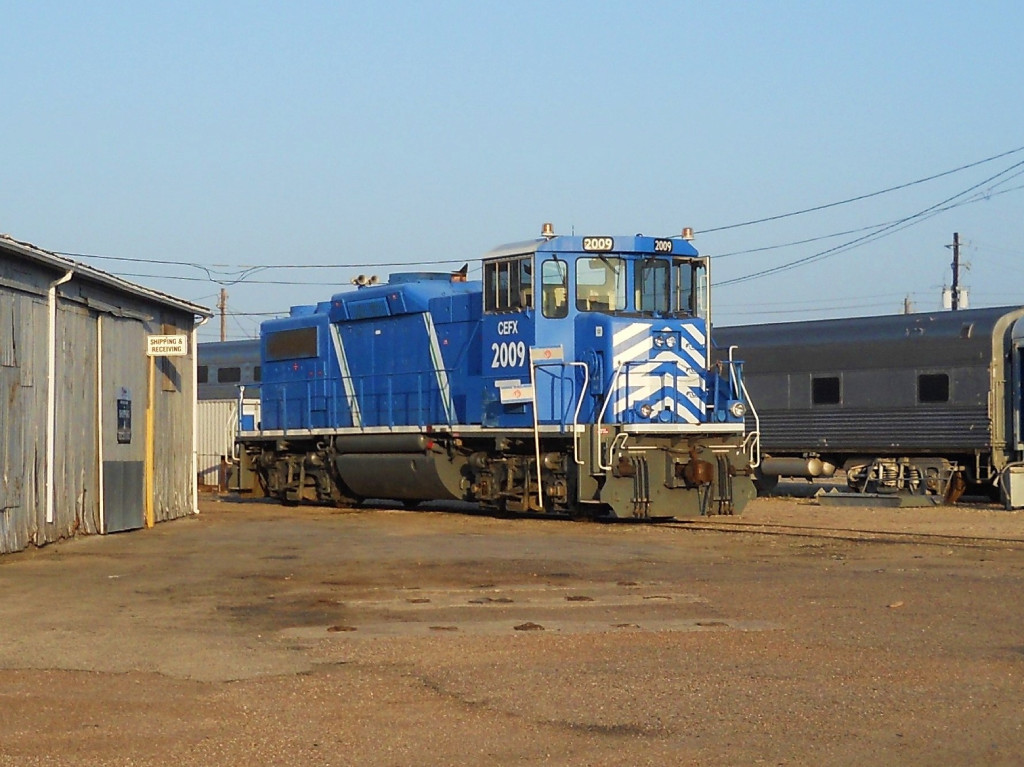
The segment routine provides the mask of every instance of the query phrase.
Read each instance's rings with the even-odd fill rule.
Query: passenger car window
[[[823,405],[840,404],[841,400],[841,389],[839,376],[831,376],[829,377],[818,377],[812,378],[812,404],[817,405]]]
[[[948,374],[941,373],[939,374],[920,374],[918,377],[918,403],[941,403],[948,402],[950,391]]]
[[[241,381],[241,369],[238,367],[224,367],[217,370],[217,377],[218,383],[237,383]]]

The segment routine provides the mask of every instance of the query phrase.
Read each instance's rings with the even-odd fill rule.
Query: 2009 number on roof
[[[584,237],[582,241],[583,250],[589,252],[603,252],[612,251],[614,247],[614,239],[611,237]]]

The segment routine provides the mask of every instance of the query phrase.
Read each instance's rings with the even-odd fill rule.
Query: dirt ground
[[[819,507],[808,500],[761,499],[713,531],[683,524],[653,526],[504,518],[436,511],[297,509],[208,499],[198,516],[129,534],[85,538],[0,559],[0,765],[757,765],[1018,765],[1024,763],[1024,616],[1018,596],[1024,589],[1024,514],[990,507],[861,509]]]

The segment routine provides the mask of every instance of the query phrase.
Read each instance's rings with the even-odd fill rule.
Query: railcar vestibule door
[[[1024,450],[1024,355],[1021,344],[1014,347],[1016,379],[1014,383],[1015,435],[1018,451]]]
[[[1018,452],[1017,459],[1021,460],[1024,455],[1024,319],[1020,319],[1015,322],[1012,332],[1012,363],[1013,379],[1012,383],[1014,439],[1015,448]]]

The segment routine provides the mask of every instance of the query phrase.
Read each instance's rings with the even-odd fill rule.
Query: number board
[[[608,252],[614,250],[614,238],[605,236],[591,236],[582,238],[582,244],[583,250],[587,252]]]

